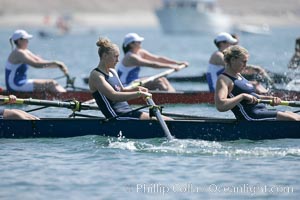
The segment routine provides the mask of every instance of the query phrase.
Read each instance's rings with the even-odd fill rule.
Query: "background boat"
[[[212,0],[164,0],[161,8],[158,8],[155,12],[157,16],[162,29],[166,33],[215,33],[223,31],[229,31],[231,26],[231,22],[229,17],[221,13],[220,9],[216,6],[216,1]]]
[[[261,25],[242,24],[238,24],[240,25],[235,25],[233,29],[236,32],[244,34],[254,34],[265,35],[269,35],[271,34],[271,30],[269,25],[265,24]]]
[[[158,104],[199,104],[203,103],[214,104],[214,93],[207,91],[184,91],[170,92],[172,93],[161,91],[150,91],[153,96],[153,100]],[[79,91],[69,90],[64,93],[58,93],[36,92],[10,92],[3,90],[5,91],[0,91],[0,95],[6,95],[13,94],[20,98],[31,98],[51,100],[61,100],[66,101],[75,99],[75,100],[83,102],[88,101],[93,99],[93,98],[89,90]],[[300,100],[300,92],[296,91],[279,89],[280,90],[274,90],[270,92],[273,95],[279,97],[283,100]],[[140,105],[145,105],[145,100],[141,98],[131,99],[133,100],[127,101],[131,104]]]

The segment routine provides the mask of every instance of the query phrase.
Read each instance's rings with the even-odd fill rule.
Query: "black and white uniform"
[[[119,115],[121,115],[122,116],[115,118],[118,119],[139,119],[142,113],[141,111],[136,111],[132,112],[131,113],[132,109],[130,106],[127,101],[118,102],[112,101],[98,91],[93,92],[92,94],[99,108],[106,118],[110,118],[115,117]],[[110,71],[109,75],[106,74],[101,71],[97,68],[95,68],[96,71],[104,75],[106,81],[113,87],[115,91],[120,91],[122,86],[122,84],[118,76],[116,71],[114,69],[110,69]]]
[[[244,100],[239,103],[232,109],[231,109],[235,116],[238,120],[258,121],[269,120],[276,120],[276,118],[278,110],[273,109],[271,110],[266,108],[265,104],[250,104],[245,100]],[[242,93],[245,93],[250,94],[258,98],[257,94],[255,93],[255,89],[254,87],[248,80],[241,76],[241,79],[236,78],[229,75],[225,73],[221,73],[226,76],[232,80],[234,84],[233,89],[229,95],[228,94],[228,98],[232,98]]]

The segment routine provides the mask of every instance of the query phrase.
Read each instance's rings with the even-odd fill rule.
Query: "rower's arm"
[[[18,61],[21,63],[25,63],[33,67],[38,68],[59,68],[65,73],[67,73],[68,72],[67,68],[64,64],[64,63],[57,61],[50,61],[44,60],[40,58],[38,58],[34,56],[32,56],[32,54],[29,50],[27,51],[18,51],[17,53]]]
[[[129,66],[140,66],[156,68],[165,68],[176,69],[178,66],[174,64],[164,63],[156,61],[152,61],[141,57],[137,55],[131,55],[128,59],[126,63],[123,63]]]
[[[89,85],[92,93],[93,92],[97,90],[106,97],[112,101],[119,102],[123,101],[127,101],[133,99],[141,97],[142,94],[136,91],[128,92],[119,91],[115,91],[112,87],[105,79],[103,75],[98,75],[100,74],[96,72],[92,72],[92,74],[89,79]]]
[[[255,65],[247,65],[247,67],[243,70],[243,74],[249,74],[247,75],[256,74],[260,74],[265,76],[267,73],[262,67]]]
[[[164,63],[168,64],[179,65],[185,64],[184,65],[188,66],[189,63],[185,61],[180,61],[174,60],[170,58],[163,56],[153,54],[148,51],[144,49],[140,49],[142,50],[139,50],[141,54],[144,59],[156,62]]]
[[[217,82],[215,94],[215,104],[218,111],[223,112],[230,110],[243,100],[246,100],[250,102],[248,103],[256,103],[257,99],[252,95],[244,93],[238,95],[231,98],[229,98],[227,97],[229,93],[230,87],[232,87],[232,81],[226,77],[225,77],[222,75],[220,75]]]

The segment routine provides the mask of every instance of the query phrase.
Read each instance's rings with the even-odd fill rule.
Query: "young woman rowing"
[[[56,67],[63,71],[67,76],[68,70],[64,63],[57,61],[48,61],[41,58],[31,52],[28,48],[28,42],[33,36],[29,34],[24,30],[16,30],[10,38],[10,42],[13,49],[13,42],[16,47],[11,52],[6,63],[5,70],[5,74],[6,84],[7,90],[13,91],[30,92],[36,91],[39,92],[43,91],[56,92],[65,92],[66,90],[54,80],[50,79],[27,79],[27,74],[28,66],[31,66],[35,68],[54,68]]]
[[[270,110],[266,108],[265,104],[259,104],[257,99],[269,99],[273,100],[273,105],[280,105],[281,99],[277,97],[260,95],[256,94],[254,86],[247,80],[241,75],[241,73],[247,65],[249,54],[247,50],[240,46],[236,45],[227,48],[224,52],[224,59],[226,63],[225,71],[219,75],[216,88],[215,95],[215,103],[218,110],[222,112],[230,110],[234,113],[235,117],[239,120],[257,121],[266,120],[295,120],[300,121],[300,115],[289,111]]]
[[[224,56],[223,51],[229,47],[238,44],[239,40],[238,41],[237,36],[233,37],[230,33],[222,32],[218,34],[214,40],[214,44],[219,49],[213,53],[210,58],[207,73],[206,75],[209,88],[210,92],[214,92],[216,87],[216,83],[219,75],[224,72],[226,63],[224,59]],[[247,67],[243,70],[242,74],[247,75],[259,74],[263,76],[263,77],[267,76],[267,75],[266,71],[262,68],[258,66],[252,65],[247,65]],[[261,94],[265,94],[269,91],[261,85],[261,84],[256,81],[251,81],[251,85],[252,83],[256,89],[257,93]]]
[[[126,86],[133,82],[142,79],[139,75],[140,69],[142,67],[149,67],[159,69],[165,68],[166,69],[172,69],[179,70],[181,65],[183,64],[187,66],[189,62],[184,62],[173,60],[169,58],[163,56],[155,55],[142,48],[142,42],[144,38],[135,33],[128,33],[125,37],[122,45],[124,53],[124,57],[121,61],[118,66],[118,74],[122,82]],[[145,84],[144,86],[150,90],[158,90],[171,92],[175,92],[175,90],[168,80],[164,77],[156,79]]]
[[[152,95],[148,93],[148,89],[142,87],[138,87],[134,89],[129,90],[124,88],[115,69],[115,66],[119,60],[119,54],[120,54],[118,46],[106,38],[100,38],[96,44],[99,47],[98,52],[100,59],[98,66],[90,72],[89,82],[89,86],[93,96],[99,108],[105,116],[106,118],[110,118],[117,117],[117,119],[150,119],[149,114],[145,112],[137,111],[132,112],[132,109],[127,102],[128,100],[142,97],[143,98],[151,97]],[[170,118],[165,117],[166,120]]]

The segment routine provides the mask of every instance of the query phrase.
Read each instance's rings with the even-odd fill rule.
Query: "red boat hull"
[[[156,104],[192,104],[207,103],[214,104],[214,93],[206,91],[190,91],[170,93],[156,91],[152,91],[153,99]],[[47,93],[43,92],[39,93],[35,92],[36,93],[28,92],[14,92],[0,91],[0,95],[6,95],[13,94],[20,98],[31,98],[49,100],[61,100],[66,101],[75,99],[82,102],[94,99],[89,91],[69,91],[65,93]],[[277,91],[272,93],[275,96],[279,97],[283,100],[300,100],[300,92],[290,91]],[[128,102],[131,104],[145,104],[145,101],[141,98],[137,99],[131,100]]]

